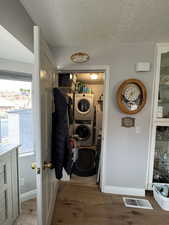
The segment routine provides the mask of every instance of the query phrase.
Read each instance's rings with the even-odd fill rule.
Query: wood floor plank
[[[118,195],[113,195],[101,193],[96,185],[90,187],[83,184],[76,184],[65,182],[60,185],[55,207],[53,218],[52,225],[169,225],[169,212],[161,210],[151,195],[147,195],[146,197],[151,203],[154,209],[155,210],[151,210],[128,208],[125,207],[122,200],[122,196]],[[22,204],[22,212],[20,217],[17,222],[17,225],[36,225],[36,199],[27,201]]]
[[[151,210],[128,208],[125,207],[122,200],[122,196],[116,195],[104,194],[99,191],[97,187],[91,186],[91,187],[79,184],[79,185],[71,183],[66,182],[61,184],[59,193],[56,201],[54,213],[53,218],[52,225],[169,225],[169,212],[161,210],[157,204],[154,200],[152,196],[147,196],[147,198],[151,203],[155,210]]]
[[[22,203],[21,208],[21,214],[17,220],[15,224],[16,225],[36,225],[37,223],[37,216],[36,203],[36,199],[31,199],[33,200],[29,200]]]

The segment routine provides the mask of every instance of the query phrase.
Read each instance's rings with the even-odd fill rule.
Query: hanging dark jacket
[[[66,98],[58,88],[54,88],[53,93],[54,97],[55,111],[53,114],[52,125],[52,163],[54,166],[57,180],[62,178],[62,174],[63,168],[65,169],[68,174],[70,174],[71,170],[72,160],[72,152],[71,147],[69,143],[69,136],[68,115],[68,107]]]

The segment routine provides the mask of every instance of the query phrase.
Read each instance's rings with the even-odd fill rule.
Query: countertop
[[[8,152],[14,150],[12,149],[16,149],[18,146],[19,148],[19,146],[15,144],[16,145],[12,144],[0,144],[0,156]]]

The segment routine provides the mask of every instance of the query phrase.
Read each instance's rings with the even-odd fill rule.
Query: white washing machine
[[[93,94],[75,94],[75,100],[74,115],[74,119],[77,120],[93,120],[94,116],[94,107],[93,96],[94,98]]]
[[[78,121],[78,123],[75,123],[74,126],[74,134],[78,135],[78,136],[80,139],[80,146],[92,146],[93,144],[93,121]]]

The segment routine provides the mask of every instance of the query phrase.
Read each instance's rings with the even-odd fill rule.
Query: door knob
[[[36,169],[37,167],[35,162],[33,162],[31,166],[32,169]]]
[[[47,163],[48,162],[44,162],[43,168],[46,169],[46,168],[53,169],[54,168],[51,162]]]
[[[35,162],[33,162],[31,166],[31,168],[35,170],[36,168],[36,173],[39,174],[40,174],[40,168],[37,168],[37,166]]]

